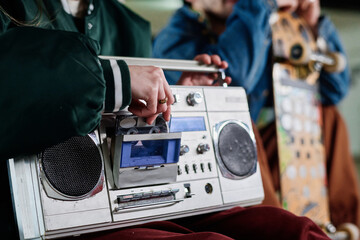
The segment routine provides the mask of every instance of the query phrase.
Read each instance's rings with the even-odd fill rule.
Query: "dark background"
[[[321,6],[325,7],[329,7],[339,9],[347,9],[360,10],[360,0],[321,0]]]

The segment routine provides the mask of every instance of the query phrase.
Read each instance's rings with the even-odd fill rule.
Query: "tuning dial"
[[[180,155],[183,155],[189,152],[189,148],[188,145],[181,145],[180,150]]]
[[[209,144],[199,144],[197,148],[197,152],[200,154],[202,154],[210,150],[210,148]]]
[[[202,95],[200,94],[202,93],[196,92],[194,93],[189,93],[187,97],[187,102],[190,106],[194,106],[198,104],[202,103],[203,99]]]

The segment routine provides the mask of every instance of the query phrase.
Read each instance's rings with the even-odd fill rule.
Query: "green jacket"
[[[0,12],[0,113],[0,160],[21,155],[37,153],[47,147],[76,135],[84,135],[97,128],[103,110],[110,112],[114,110],[115,104],[114,75],[110,62],[106,60],[99,61],[98,55],[149,57],[151,53],[151,37],[149,23],[141,18],[121,4],[116,0],[90,0],[88,14],[85,18],[83,27],[79,31],[72,16],[64,11],[60,0],[44,0],[40,11],[36,0],[0,0],[0,4],[7,13]],[[120,109],[125,107],[131,103],[130,75],[126,64],[122,61],[116,61],[121,73],[122,96],[115,95],[117,99],[122,98]],[[26,25],[36,25],[36,27],[22,26],[20,27],[9,19],[8,15],[22,22]]]

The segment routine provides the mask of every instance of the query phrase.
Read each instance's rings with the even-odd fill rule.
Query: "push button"
[[[193,169],[194,173],[197,173],[197,165],[195,164],[193,164]]]

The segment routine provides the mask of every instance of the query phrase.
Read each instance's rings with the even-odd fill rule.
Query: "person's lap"
[[[192,240],[205,239],[210,240],[215,239],[219,240],[240,239],[274,239],[283,240],[294,239],[329,239],[317,225],[306,217],[298,217],[285,210],[276,207],[264,206],[256,206],[247,208],[236,207],[228,210],[216,213],[179,219],[172,221],[164,221],[152,222],[134,227],[81,236],[77,239],[107,240],[126,239],[141,239],[145,240],[152,239],[168,239],[177,240],[188,239]]]

